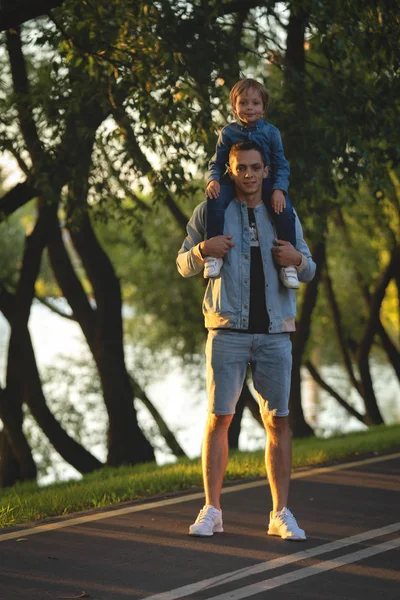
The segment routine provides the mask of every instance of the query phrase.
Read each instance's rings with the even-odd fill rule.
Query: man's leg
[[[220,503],[220,496],[225,472],[228,460],[228,431],[243,384],[250,356],[250,335],[221,330],[210,330],[206,347],[207,370],[208,416],[203,441],[202,458],[203,476],[206,504],[200,511],[196,521],[189,528],[189,535],[210,536],[214,533],[223,531],[222,514]]]
[[[288,499],[292,458],[291,447],[291,433],[288,420],[288,409],[292,360],[290,338],[288,334],[257,335],[257,342],[252,354],[252,364],[254,385],[258,395],[261,414],[267,435],[265,458],[267,474],[270,486],[273,506],[270,516],[268,534],[276,535],[288,540],[306,540],[305,532],[298,526],[295,518],[288,508]]]
[[[267,435],[265,457],[266,470],[271,491],[274,514],[288,505],[288,499],[292,458],[291,443],[291,432],[289,426],[288,417],[276,417],[270,414],[262,415]]]
[[[228,431],[233,415],[219,415],[209,414],[206,425],[202,450],[202,466],[206,505],[211,505],[220,511],[220,496],[225,472],[228,461]]]

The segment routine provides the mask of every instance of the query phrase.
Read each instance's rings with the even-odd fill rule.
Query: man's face
[[[257,150],[244,150],[230,157],[230,165],[228,171],[229,175],[233,181],[238,194],[243,196],[255,194],[261,190],[263,180],[268,176],[268,167],[264,165],[261,155]]]

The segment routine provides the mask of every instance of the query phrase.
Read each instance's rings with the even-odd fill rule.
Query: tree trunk
[[[36,479],[37,472],[30,448],[22,429],[23,419],[21,404],[15,401],[6,390],[0,389],[0,417],[4,426],[3,434],[0,439],[0,487],[6,487],[14,485],[18,481]]]
[[[393,368],[399,380],[400,380],[400,353],[395,345],[390,338],[383,325],[380,319],[375,321],[378,333],[381,339],[383,348],[386,353],[387,357]],[[356,280],[366,304],[368,308],[371,303],[371,295],[368,287],[364,280],[359,268],[358,263],[355,261],[353,265],[356,277]],[[342,212],[339,208],[337,211],[338,221],[344,235],[346,247],[351,251],[354,250],[354,246],[352,238]],[[399,280],[399,274],[400,270],[397,261],[397,268],[395,265],[394,274],[394,278]]]
[[[102,250],[92,229],[88,216],[83,214],[78,231],[77,223],[71,224],[71,235],[76,249],[81,258],[94,291],[97,308],[92,308],[72,265],[61,236],[58,220],[54,219],[51,226],[51,238],[48,245],[50,259],[55,276],[86,339],[95,361],[99,374],[105,403],[109,418],[108,449],[108,465],[132,464],[154,460],[154,452],[138,425],[133,403],[133,395],[124,359],[123,346],[120,286],[108,257]]]
[[[4,406],[4,413],[7,441],[4,441],[0,459],[2,463],[0,469],[4,475],[3,479],[10,485],[16,482],[13,477],[36,478],[36,469],[31,451],[22,430],[23,416],[22,412],[24,377],[23,359],[21,343],[21,335],[27,326],[29,317],[36,279],[39,271],[43,249],[46,243],[47,227],[47,221],[42,214],[39,217],[31,234],[26,237],[21,269],[13,304],[10,313],[10,323],[11,331],[8,349],[7,371],[5,397],[7,401]],[[1,297],[2,311],[7,310],[10,304],[8,296],[4,291]],[[15,461],[19,462],[19,470],[15,468]],[[8,443],[11,448],[5,448]]]
[[[71,237],[92,285],[97,305],[97,328],[96,337],[91,346],[94,358],[98,366],[105,402],[109,417],[109,433],[108,464],[113,465],[151,461],[155,459],[153,449],[139,427],[133,403],[133,393],[125,362],[123,342],[122,306],[120,284],[109,258],[101,247],[92,228],[88,214],[85,212],[79,220],[79,224],[73,221],[70,226]]]
[[[371,298],[369,319],[367,324],[357,351],[358,365],[362,382],[363,396],[368,420],[372,424],[379,424],[383,423],[383,419],[376,401],[369,365],[369,355],[375,333],[378,328],[380,309],[388,286],[391,279],[395,276],[399,262],[400,256],[400,246],[398,246],[392,251],[391,259],[382,276],[380,281]]]
[[[18,370],[22,374],[20,392],[22,399],[29,407],[32,415],[57,452],[70,464],[81,473],[87,473],[102,467],[102,463],[98,460],[80,444],[68,435],[48,408],[44,395],[28,328],[24,327],[19,333],[17,342],[19,350]],[[0,308],[10,323],[16,318],[13,314],[15,301],[13,295],[5,290],[3,295],[0,299]]]
[[[298,321],[296,333],[293,337],[293,350],[292,348],[293,360],[290,399],[290,421],[292,430],[294,437],[306,437],[314,434],[312,428],[307,424],[305,420],[301,402],[301,371],[302,357],[305,350],[310,333],[311,320],[311,316],[316,303],[318,292],[318,288],[325,262],[325,241],[323,238],[316,247],[313,254],[317,267],[316,273],[314,279],[306,286],[300,318]]]
[[[340,353],[341,354],[345,369],[352,384],[361,396],[362,394],[362,388],[361,384],[356,377],[354,372],[353,367],[346,343],[344,333],[342,327],[342,320],[340,310],[336,298],[328,269],[326,264],[324,278],[325,288],[327,293],[328,303],[330,307]]]

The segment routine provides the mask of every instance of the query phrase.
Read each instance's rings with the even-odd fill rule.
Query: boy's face
[[[264,108],[261,94],[257,89],[250,88],[248,91],[241,94],[236,98],[236,102],[233,111],[236,117],[240,119],[243,122],[249,125],[254,125],[263,115]]]

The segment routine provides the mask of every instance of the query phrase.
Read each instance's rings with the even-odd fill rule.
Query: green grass
[[[73,481],[56,484],[41,488],[32,483],[23,483],[2,491],[0,503],[0,527],[4,528],[28,522],[37,522],[48,517],[64,515],[84,510],[101,508],[127,501],[138,500],[184,490],[201,489],[201,473],[200,460],[181,460],[175,464],[158,467],[153,463],[133,467],[105,468],[84,477],[79,481]],[[366,431],[324,439],[313,438],[304,440],[293,440],[293,468],[325,464],[365,454],[400,450],[400,425],[374,427]],[[238,480],[265,476],[263,451],[255,452],[235,452],[231,454],[226,476],[226,481]]]

